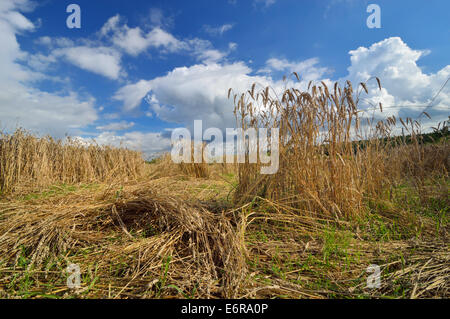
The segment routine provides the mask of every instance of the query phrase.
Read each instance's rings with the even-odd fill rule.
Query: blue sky
[[[349,79],[355,82],[366,81],[371,75],[380,77],[384,90],[378,93],[372,83],[367,101],[372,103],[383,102],[389,115],[417,117],[423,109],[416,105],[427,105],[450,75],[450,24],[448,20],[450,2],[445,0],[418,1],[308,0],[202,0],[194,1],[48,0],[35,2],[26,0],[0,0],[0,127],[9,131],[20,125],[37,133],[61,137],[67,134],[84,138],[95,138],[99,143],[123,144],[151,155],[170,148],[170,128],[192,127],[194,119],[202,119],[205,127],[233,127],[233,103],[226,98],[228,87],[243,93],[254,82],[282,89],[282,76],[297,70],[302,78],[301,83],[291,83],[303,89],[309,80],[331,82]],[[449,114],[450,88],[448,84],[434,101],[429,111],[433,121],[424,120],[425,128],[446,119]],[[373,2],[381,7],[381,29],[369,29],[366,24],[367,16],[366,8]],[[81,29],[68,29],[66,7],[73,2],[81,7]]]

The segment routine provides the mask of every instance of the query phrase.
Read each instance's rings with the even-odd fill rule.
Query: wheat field
[[[311,84],[305,92],[290,87],[277,97],[270,88],[257,89],[255,84],[246,93],[228,94],[235,102],[236,121],[241,128],[280,128],[279,171],[271,176],[260,174],[261,163],[219,164],[174,164],[168,153],[149,164],[138,151],[80,142],[72,139],[56,140],[50,137],[37,137],[21,129],[0,136],[0,297],[9,298],[358,298],[450,298],[449,237],[449,187],[450,149],[448,136],[448,122],[442,123],[431,133],[423,134],[418,120],[389,117],[378,119],[365,117],[359,106],[359,97],[367,91],[365,83],[354,88],[349,81],[345,86],[327,87],[325,83]],[[367,266],[378,264],[383,272],[379,289],[366,288]],[[72,289],[66,285],[69,264],[78,264],[82,274],[81,287]],[[407,134],[400,136],[394,132],[399,125]]]

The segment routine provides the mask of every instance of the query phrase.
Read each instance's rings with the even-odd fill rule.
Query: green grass
[[[50,187],[44,191],[36,193],[36,192],[31,193],[27,194],[21,196],[20,199],[24,201],[44,199],[54,197],[62,197],[67,195],[73,193],[80,191],[93,191],[97,190],[100,186],[99,184],[84,184],[76,185],[62,184],[57,185],[50,186]]]

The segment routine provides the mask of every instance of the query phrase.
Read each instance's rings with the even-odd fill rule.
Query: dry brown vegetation
[[[420,145],[418,136],[420,127],[419,123],[411,119],[399,120],[412,137],[413,143],[409,145],[391,135],[398,120],[394,117],[379,121],[362,117],[362,112],[358,108],[358,101],[362,90],[366,90],[365,84],[361,84],[359,92],[355,93],[351,83],[347,82],[347,86],[342,89],[336,83],[331,94],[325,83],[317,86],[310,83],[310,92],[302,92],[294,88],[286,90],[280,100],[276,95],[272,97],[269,87],[256,93],[254,85],[250,91],[239,96],[235,95],[236,106],[235,110],[241,127],[258,129],[276,127],[280,129],[279,137],[280,141],[279,149],[280,167],[276,175],[264,175],[260,173],[261,164],[248,164],[248,155],[246,163],[239,166],[239,185],[234,198],[239,202],[245,202],[257,196],[262,196],[278,202],[285,202],[309,215],[342,218],[353,217],[363,212],[364,199],[368,197],[381,198],[384,190],[392,184],[406,177],[419,179],[422,184],[433,175],[447,176],[449,168],[449,148],[446,143],[429,146]]]
[[[7,193],[24,189],[43,187],[58,183],[66,183],[70,184],[79,183],[107,182],[114,179],[135,180],[142,175],[145,169],[142,153],[121,148],[116,148],[108,146],[86,145],[79,141],[70,139],[64,140],[55,140],[50,136],[39,138],[21,129],[17,129],[13,134],[0,133],[0,193]]]
[[[393,118],[365,125],[358,107],[358,97],[363,86],[355,94],[349,82],[345,88],[335,86],[332,93],[324,84],[313,86],[306,93],[290,88],[278,99],[271,96],[266,88],[258,92],[252,87],[247,94],[236,96],[236,113],[241,127],[280,127],[280,171],[273,175],[260,175],[259,164],[173,164],[167,154],[152,164],[145,163],[138,153],[121,149],[65,143],[47,138],[38,139],[22,131],[0,138],[3,199],[0,203],[0,297],[57,298],[278,298],[448,298],[450,284],[448,224],[449,153],[448,134],[429,144],[422,144],[418,122],[408,119],[403,122],[410,139],[393,137],[393,127],[404,120]],[[81,265],[82,287],[73,291],[67,287],[65,268],[72,263]],[[366,289],[367,267],[377,263],[382,269],[381,288]]]

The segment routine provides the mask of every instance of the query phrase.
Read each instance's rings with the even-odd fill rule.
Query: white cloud
[[[111,36],[112,42],[127,53],[131,55],[136,56],[147,50],[149,48],[161,48],[169,52],[175,52],[181,50],[183,47],[183,43],[171,34],[165,31],[158,26],[146,33],[139,27],[131,28],[126,24],[121,24],[119,15],[110,18],[105,24],[100,31],[101,36]]]
[[[117,80],[121,76],[125,76],[126,72],[121,68],[121,53],[114,48],[105,46],[98,41],[93,41],[86,39],[80,39],[75,41],[64,37],[55,37],[43,36],[34,41],[37,44],[45,47],[50,50],[48,54],[38,53],[31,55],[28,64],[35,69],[42,70],[47,67],[52,63],[58,62],[62,59],[86,71],[101,75],[110,79]],[[104,25],[100,33],[106,32],[116,24],[114,16]]]
[[[73,40],[63,37],[55,37],[43,36],[33,41],[37,44],[48,47],[48,48],[63,47],[70,47],[75,45]]]
[[[153,47],[158,48],[162,47],[170,52],[175,52],[183,48],[184,48],[184,44],[180,41],[175,38],[174,36],[158,27],[156,27],[149,32],[147,36],[147,40],[150,46]]]
[[[349,74],[345,79],[349,79],[354,83],[365,82],[371,77],[379,77],[384,90],[380,93],[374,80],[369,83],[368,88],[371,93],[367,100],[373,103],[382,102],[385,107],[385,114],[416,118],[425,107],[421,107],[429,104],[440,88],[450,75],[450,64],[436,73],[426,74],[417,63],[422,56],[429,53],[429,51],[411,49],[400,37],[392,37],[373,44],[369,48],[361,47],[349,52],[351,64],[348,70]],[[432,117],[433,122],[444,120],[448,115],[448,108],[450,104],[450,94],[448,87],[435,99],[433,107],[427,110]],[[393,108],[387,107],[400,106]]]
[[[119,30],[119,25],[121,17],[118,14],[108,19],[107,21],[102,27],[100,31],[100,35],[102,36],[106,36],[111,32],[115,32],[118,28]]]
[[[37,54],[31,54],[27,56],[27,64],[34,70],[41,72],[43,72],[49,68],[49,66],[57,61],[56,57],[52,55],[46,55],[39,53],[35,53]]]
[[[324,74],[332,72],[330,70],[324,67],[318,67],[319,59],[317,58],[311,58],[303,61],[297,62],[288,61],[287,59],[283,59],[271,58],[266,61],[266,67],[258,71],[260,73],[270,73],[274,71],[278,71],[290,73],[296,72],[304,81],[317,80],[323,78]]]
[[[214,48],[210,41],[197,38],[193,38],[195,39],[186,40],[185,43],[187,50],[189,50],[193,56],[195,56],[197,60],[206,63],[213,63],[218,62],[224,59],[229,53],[233,49],[229,48],[227,52],[220,51]]]
[[[30,12],[34,10],[37,4],[31,1],[27,0],[5,0],[1,2],[0,3],[0,9],[1,15],[6,12],[15,11]]]
[[[106,131],[115,131],[126,130],[131,128],[136,124],[133,122],[122,121],[120,122],[116,122],[112,123],[102,126],[97,126],[96,128],[97,130]]]
[[[226,52],[215,49],[210,41],[197,38],[181,40],[159,26],[154,26],[148,31],[144,31],[139,27],[131,28],[126,24],[121,24],[121,16],[117,15],[110,18],[100,30],[100,36],[110,38],[112,42],[116,47],[133,56],[137,56],[150,49],[157,49],[161,54],[174,53],[187,53],[193,55],[197,60],[207,62],[216,62],[221,60],[228,55],[231,48]]]
[[[223,35],[226,32],[232,29],[234,25],[232,24],[226,24],[219,26],[215,27],[208,25],[204,25],[203,28],[205,32],[213,36]]]
[[[150,110],[162,120],[183,124],[190,127],[195,119],[203,119],[204,125],[222,128],[234,126],[233,102],[227,99],[228,88],[233,88],[235,92],[244,93],[255,81],[260,87],[269,85],[277,91],[281,90],[285,84],[270,77],[252,75],[252,70],[241,61],[232,64],[222,63],[199,64],[188,67],[176,68],[164,76],[131,84],[120,89],[115,95],[115,99],[122,101],[126,110],[131,110],[139,106],[143,98],[148,95]],[[417,116],[423,108],[417,108],[416,105],[426,105],[441,87],[442,83],[450,76],[450,64],[437,73],[425,74],[416,63],[425,52],[411,49],[399,38],[390,38],[366,48],[362,47],[350,52],[350,61],[349,74],[338,81],[350,79],[356,88],[357,83],[365,81],[371,76],[378,76],[381,80],[384,89],[380,92],[375,81],[369,83],[370,96],[363,95],[362,107],[381,102],[385,105],[384,115]],[[323,81],[332,86],[332,81],[323,77],[330,69],[317,66],[319,60],[314,58],[303,61],[289,61],[285,59],[269,59],[266,64],[266,71],[297,71],[302,78],[300,84],[293,81],[286,83],[288,87],[294,85],[304,91],[309,80]],[[430,110],[434,123],[448,117],[448,105],[450,105],[450,94],[443,90],[435,102],[435,106]],[[400,108],[386,108],[394,105],[404,105]]]
[[[351,61],[351,65],[348,69],[350,77],[356,81],[365,81],[372,76],[377,76],[383,79],[383,86],[387,87],[395,92],[396,97],[400,99],[415,99],[422,96],[431,79],[424,73],[416,63],[425,52],[411,49],[398,37],[387,39],[372,45],[368,48],[362,47],[349,52]]]
[[[34,82],[47,77],[45,74],[33,71],[18,63],[31,55],[21,49],[16,37],[17,33],[33,30],[33,24],[19,12],[19,10],[30,11],[35,7],[32,3],[22,0],[2,0],[0,4],[0,100],[0,110],[1,128],[9,130],[14,129],[16,125],[42,133],[51,133],[56,136],[63,136],[65,132],[70,132],[92,123],[97,119],[97,112],[94,107],[95,100],[89,97],[82,99],[74,92],[69,92],[65,94],[54,94],[40,90],[34,86]]]
[[[33,30],[34,26],[32,22],[31,22],[25,17],[20,13],[16,11],[8,11],[0,13],[1,18],[7,22],[14,28],[17,30]]]
[[[153,156],[165,151],[169,151],[171,146],[171,139],[160,133],[147,133],[135,131],[126,133],[122,135],[118,135],[110,131],[105,131],[94,138],[95,142],[102,145],[109,145],[119,147],[125,147],[129,149],[141,151],[148,156]],[[87,143],[93,142],[91,139],[80,137],[76,138]]]
[[[52,42],[52,38],[48,36],[43,36],[41,37],[36,40],[35,39],[35,43],[47,46],[50,46]]]
[[[128,85],[120,89],[113,98],[123,101],[125,110],[130,110],[139,106],[143,98],[150,92],[150,108],[159,118],[170,122],[191,125],[195,119],[202,119],[205,125],[212,127],[234,127],[235,123],[233,111],[234,107],[232,99],[229,100],[227,96],[229,88],[233,88],[236,92],[243,92],[256,82],[261,86],[270,85],[279,85],[267,77],[250,75],[251,71],[244,63],[220,64],[215,63],[205,64],[200,64],[189,67],[176,68],[165,76],[148,81],[142,80],[134,84]]]
[[[130,84],[123,87],[119,89],[113,97],[115,99],[123,102],[125,111],[129,111],[134,109],[139,106],[142,100],[147,94],[151,88],[150,81],[142,80],[134,84]]]
[[[115,50],[105,47],[97,47],[93,48],[85,46],[78,46],[76,47],[70,47],[57,49],[53,51],[53,55],[57,57],[62,56],[69,62],[77,66],[82,69],[113,79],[118,79],[120,75],[121,69],[120,63],[121,57]]]

